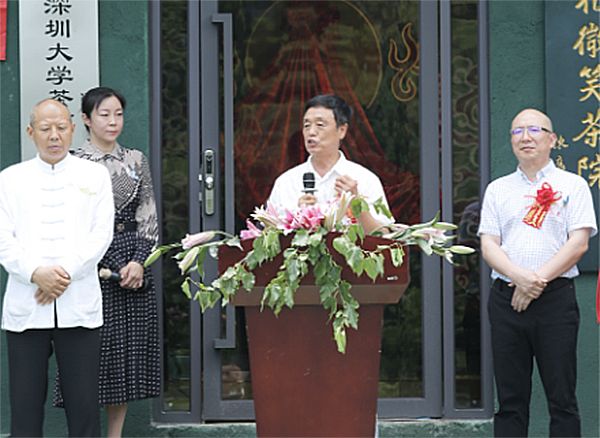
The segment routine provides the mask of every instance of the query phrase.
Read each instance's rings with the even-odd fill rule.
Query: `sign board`
[[[81,96],[90,88],[99,85],[98,38],[98,9],[97,0],[24,0],[19,2],[20,97],[21,119],[21,159],[26,160],[36,155],[35,146],[24,132],[29,122],[31,108],[38,102],[46,98],[53,98],[66,104],[69,108],[76,124],[76,128],[72,146],[77,147],[86,139],[86,132],[81,121],[80,110]]]

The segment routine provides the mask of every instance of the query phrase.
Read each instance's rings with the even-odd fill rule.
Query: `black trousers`
[[[514,289],[502,280],[496,280],[493,285],[488,306],[491,328],[494,369],[499,408],[494,417],[494,435],[498,437],[527,437],[529,420],[529,408],[532,385],[533,358],[535,357],[547,400],[550,416],[549,437],[581,437],[580,420],[576,396],[576,353],[579,322],[579,313],[573,281],[563,277],[550,282],[539,298],[531,302],[526,311],[519,313],[512,309],[511,302]]]
[[[64,397],[69,437],[100,437],[100,412],[98,398],[98,386],[100,343],[99,329],[89,329],[78,327],[61,329],[33,329],[18,333],[7,331],[7,343],[9,370],[9,387],[11,411],[11,437],[43,437],[44,406],[46,399],[48,383],[48,366],[49,358],[54,350],[61,377],[61,389]]]

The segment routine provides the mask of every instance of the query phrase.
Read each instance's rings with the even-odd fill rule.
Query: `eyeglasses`
[[[549,133],[553,132],[541,126],[537,126],[531,125],[532,126],[522,127],[518,127],[511,130],[510,132],[512,136],[519,136],[523,135],[524,131],[527,130],[528,134],[532,136],[536,136],[541,135],[542,131]]]

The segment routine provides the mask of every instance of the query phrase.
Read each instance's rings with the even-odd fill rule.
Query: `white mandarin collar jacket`
[[[69,155],[54,166],[42,161],[39,157],[11,166],[0,173],[0,262],[9,275],[4,298],[2,317],[2,329],[18,332],[29,329],[80,327],[95,328],[102,325],[102,298],[97,272],[97,265],[112,240],[114,221],[114,207],[110,176],[104,166]],[[34,296],[38,286],[31,282],[32,274],[37,266],[60,265],[71,275],[71,284],[53,304],[43,306],[36,303]]]

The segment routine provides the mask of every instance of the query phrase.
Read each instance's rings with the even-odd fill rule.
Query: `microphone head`
[[[311,194],[315,192],[315,176],[313,172],[307,172],[303,174],[303,188],[304,186],[303,192]]]
[[[110,269],[106,268],[101,268],[98,273],[99,278],[103,280],[120,281],[121,281],[121,277],[119,273],[117,272],[112,272]]]

